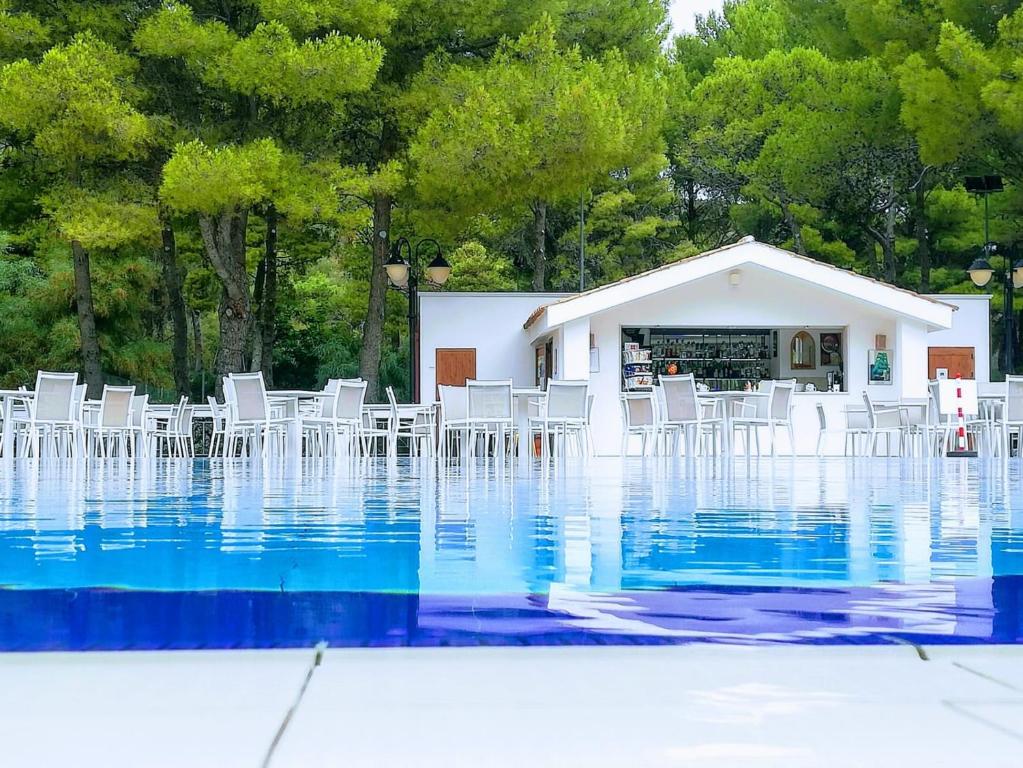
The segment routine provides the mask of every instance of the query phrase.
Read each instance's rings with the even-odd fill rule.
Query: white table
[[[266,392],[268,400],[271,405],[283,406],[285,413],[285,419],[288,423],[286,453],[295,458],[301,459],[302,435],[302,427],[299,403],[303,400],[311,400],[334,397],[333,394],[318,390],[275,390]]]
[[[546,393],[538,387],[530,388],[513,388],[514,418],[519,438],[519,459],[521,463],[528,464],[529,458],[532,454],[531,437],[529,429],[530,407],[532,402],[544,398]]]
[[[733,418],[736,403],[744,402],[748,399],[760,399],[770,397],[770,393],[755,390],[751,391],[739,390],[728,390],[726,391],[718,391],[698,392],[698,398],[705,400],[720,400],[723,405],[722,423],[723,427],[722,450],[723,454],[729,455],[733,454]],[[750,446],[746,446],[747,454]]]

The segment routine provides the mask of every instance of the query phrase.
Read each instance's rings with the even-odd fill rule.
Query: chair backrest
[[[1018,423],[1023,423],[1023,376],[1006,375],[1006,397],[1003,415],[1003,419],[1007,422]]]
[[[667,407],[664,389],[660,384],[652,386],[654,414],[656,420],[661,421],[667,420]]]
[[[363,416],[363,408],[367,392],[368,382],[360,380],[337,380],[338,390],[336,398],[336,407],[334,413],[335,418],[347,421],[361,423]]]
[[[218,402],[214,396],[207,396],[207,402],[210,408],[213,422],[214,431],[224,431],[226,427],[226,420],[228,408],[226,404],[222,405]]]
[[[552,419],[569,419],[582,421],[586,419],[588,414],[588,382],[583,380],[578,381],[564,380],[551,380],[546,393],[547,403],[547,418]]]
[[[189,403],[187,396],[182,396],[179,402],[175,427],[175,431],[180,435],[191,435],[192,431],[192,424],[194,409]]]
[[[74,391],[72,409],[72,418],[77,421],[83,421],[84,406],[87,395],[87,384],[79,384],[74,387]]]
[[[824,432],[828,430],[827,418],[823,403],[818,401],[816,404],[816,408],[820,431]]]
[[[869,427],[873,429],[877,427],[877,413],[868,393],[864,390],[862,393],[862,397],[865,404]]]
[[[791,414],[791,410],[793,402],[793,393],[795,392],[796,382],[793,378],[792,380],[775,381],[769,399],[769,416],[772,420],[779,421],[789,421]]]
[[[626,430],[637,427],[649,427],[655,425],[655,403],[653,394],[621,394],[620,401]]]
[[[131,425],[136,428],[144,428],[146,425],[149,397],[149,393],[144,395],[137,395],[132,398],[131,405]]]
[[[510,421],[513,416],[512,392],[513,384],[511,379],[490,381],[476,380],[467,380],[466,384],[467,396],[467,414],[469,419],[473,420],[496,421]]]
[[[135,395],[135,386],[114,386],[104,385],[100,408],[99,421],[99,426],[106,428],[124,428],[131,425],[131,410],[132,400]]]
[[[317,400],[318,409],[316,414],[322,418],[332,418],[337,415],[338,401],[338,396],[341,379],[328,379],[323,391],[326,397],[322,397]]]
[[[765,419],[770,418],[771,410],[770,408],[771,400],[770,396],[776,382],[773,380],[761,380],[756,387],[758,393],[766,393],[768,397],[761,397],[751,398],[754,406],[755,406],[754,417],[760,419]]]
[[[229,374],[229,379],[233,389],[234,411],[237,421],[246,422],[267,421],[269,417],[269,407],[262,372]]]
[[[75,409],[75,388],[77,384],[78,373],[67,373],[39,371],[37,375],[34,406],[34,417],[37,422],[66,422],[74,420],[76,414]]]
[[[468,414],[467,392],[464,386],[439,385],[438,389],[441,406],[441,418],[443,422],[451,422],[465,420]]]
[[[935,380],[928,382],[928,397],[926,413],[927,420],[927,424],[931,426],[936,426],[942,423],[942,417],[939,408],[939,382]]]
[[[700,419],[701,412],[697,395],[694,375],[690,373],[676,376],[660,375],[660,381],[664,394],[666,419],[670,422],[694,422]]]

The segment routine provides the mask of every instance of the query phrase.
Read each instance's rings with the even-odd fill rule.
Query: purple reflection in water
[[[87,589],[0,590],[0,651],[272,648],[308,646],[323,640],[336,647],[714,643],[733,644],[798,644],[887,643],[899,639],[922,643],[1023,643],[1023,576],[1002,576],[991,579],[964,579],[927,585],[882,585],[836,589],[709,586],[599,594],[575,591],[555,584],[547,595],[420,595],[407,593],[226,591],[164,592]]]

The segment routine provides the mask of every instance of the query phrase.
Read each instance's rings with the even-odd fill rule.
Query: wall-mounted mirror
[[[790,347],[790,367],[795,370],[798,369],[816,369],[816,344],[814,338],[810,334],[805,331],[799,331],[793,336]]]

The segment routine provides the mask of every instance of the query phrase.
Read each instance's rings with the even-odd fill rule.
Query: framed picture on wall
[[[836,366],[842,364],[841,351],[841,347],[842,337],[841,333],[826,332],[820,335],[820,362],[822,366]]]
[[[888,385],[892,384],[892,368],[893,354],[891,350],[876,349],[868,350],[868,384],[875,384]]]

